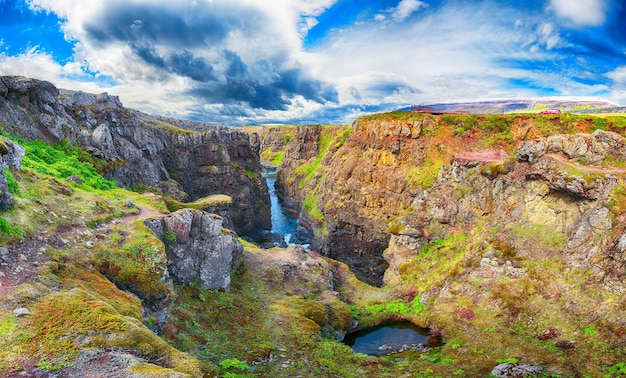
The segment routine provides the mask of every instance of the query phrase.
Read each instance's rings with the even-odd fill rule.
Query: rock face
[[[501,260],[502,242],[528,258],[533,255],[532,248],[546,249],[545,245],[529,245],[522,237],[512,237],[526,229],[541,229],[562,249],[574,267],[592,260],[599,262],[594,269],[617,272],[619,253],[613,253],[620,244],[606,233],[612,226],[617,236],[625,233],[612,217],[611,203],[622,201],[612,194],[624,173],[619,164],[611,168],[612,163],[626,160],[625,139],[616,133],[598,130],[593,133],[559,134],[554,131],[588,130],[592,120],[575,119],[570,126],[550,119],[552,135],[541,138],[544,119],[522,116],[482,118],[473,116],[389,115],[359,118],[351,127],[300,127],[290,132],[294,139],[285,144],[280,133],[261,133],[260,149],[274,149],[284,144],[284,160],[278,170],[277,193],[283,196],[283,202],[301,211],[298,234],[312,236],[312,249],[347,263],[361,280],[374,284],[387,283],[400,282],[402,265],[415,257],[424,245],[446,237],[454,230],[473,230],[477,227],[499,228],[510,225],[502,240],[493,240],[495,254],[485,257],[485,264],[494,263],[500,271],[509,261],[511,274],[518,274],[518,259]],[[279,141],[265,141],[277,134]],[[618,275],[612,274],[608,279],[616,282]]]
[[[140,186],[160,188],[164,190],[175,189],[172,195],[176,198],[188,197],[193,200],[213,194],[226,194],[234,199],[229,213],[239,234],[251,236],[260,231],[270,229],[270,204],[265,181],[260,178],[261,167],[257,153],[250,144],[248,135],[236,129],[151,116],[123,107],[118,97],[104,93],[96,95],[80,92],[60,91],[50,83],[19,77],[0,77],[0,124],[8,133],[28,139],[39,139],[52,143],[63,141],[78,145],[102,161],[102,174],[124,187]],[[175,181],[180,185],[172,185],[171,180]]]
[[[25,149],[18,144],[9,140],[0,137],[0,210],[7,210],[13,206],[13,200],[12,196],[9,192],[8,184],[3,170],[10,167],[19,170],[21,165],[21,162],[25,154]]]
[[[582,165],[568,157],[574,157],[578,160],[600,162],[607,156],[618,158],[625,139],[615,134],[609,136],[611,143],[601,147],[581,148],[579,153],[571,154],[553,147],[556,139],[561,146],[580,146],[580,141],[588,141],[591,147],[596,139],[609,133],[597,132],[592,135],[557,135],[523,143],[517,152],[518,161],[493,162],[463,159],[454,160],[450,166],[443,168],[432,188],[415,197],[408,211],[392,224],[393,233],[385,257],[390,265],[383,280],[388,284],[401,282],[404,264],[419,255],[422,246],[437,239],[445,239],[453,230],[471,232],[478,226],[488,230],[496,230],[482,252],[481,264],[492,273],[513,276],[524,273],[515,268],[521,261],[537,259],[542,254],[549,255],[553,249],[564,256],[568,269],[590,269],[601,276],[612,291],[623,292],[626,288],[621,282],[624,276],[619,267],[623,258],[620,252],[613,253],[620,244],[611,231],[620,235],[622,227],[611,212],[612,204],[621,202],[620,192],[614,190],[626,171],[620,168],[606,168],[590,165]]]
[[[288,144],[284,154],[284,161],[278,172],[277,191],[287,204],[300,204],[313,195],[317,198],[318,209],[323,215],[323,220],[308,216],[301,217],[302,228],[322,229],[312,241],[312,247],[325,255],[347,263],[360,279],[371,284],[380,285],[383,273],[387,265],[381,254],[389,242],[386,223],[390,218],[398,215],[407,207],[418,190],[407,183],[408,174],[411,166],[421,164],[425,159],[424,149],[419,140],[421,130],[434,120],[430,119],[415,121],[371,121],[359,119],[351,126],[332,128],[316,126],[299,128],[294,132],[293,143]],[[314,164],[317,160],[320,168],[311,174],[310,179],[300,173],[303,166]]]
[[[146,223],[165,244],[168,263],[168,273],[175,282],[181,284],[198,284],[204,289],[227,289],[231,283],[230,273],[233,266],[243,253],[243,247],[234,235],[222,228],[222,218],[202,211],[187,209],[183,209],[158,219],[147,220]]]

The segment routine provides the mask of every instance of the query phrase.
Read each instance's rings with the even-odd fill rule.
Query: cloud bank
[[[91,0],[88,4],[81,0],[22,0],[32,12],[57,16],[64,39],[72,46],[72,55],[63,60],[54,57],[44,39],[34,42],[15,55],[0,49],[0,74],[19,74],[48,80],[60,87],[119,95],[126,105],[146,112],[226,124],[351,122],[354,117],[368,112],[389,110],[414,104],[491,98],[548,95],[608,96],[615,100],[624,99],[623,61],[626,39],[620,24],[626,12],[615,0],[530,0],[526,2],[479,0],[411,0],[356,2],[341,0],[208,0]]]

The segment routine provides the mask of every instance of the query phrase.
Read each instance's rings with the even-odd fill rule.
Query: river
[[[285,211],[284,210],[280,201],[275,192],[275,184],[277,176],[275,168],[268,168],[267,172],[264,176],[266,180],[269,192],[271,203],[271,218],[272,226],[271,233],[279,233],[285,236],[285,241],[288,245],[292,245],[295,231],[297,225],[298,219],[297,215],[291,214]]]

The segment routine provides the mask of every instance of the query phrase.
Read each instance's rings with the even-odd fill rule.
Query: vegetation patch
[[[229,195],[217,194],[201,198],[193,202],[187,203],[182,202],[175,200],[171,198],[167,198],[166,201],[167,208],[172,212],[185,208],[189,208],[199,210],[205,210],[210,208],[214,208],[222,206],[228,206],[232,205],[232,199]]]
[[[94,262],[99,267],[100,271],[120,287],[127,289],[145,300],[153,301],[163,299],[167,293],[167,289],[161,278],[166,268],[167,259],[164,245],[148,227],[140,219],[132,223],[132,233],[125,231],[123,227],[113,227],[107,242],[98,243],[94,249]]]
[[[7,169],[5,167],[4,172],[3,172],[7,182],[7,185],[9,193],[13,195],[17,195],[20,194],[19,185],[13,174]]]
[[[22,162],[22,169],[30,169],[38,174],[51,176],[63,180],[70,176],[78,176],[82,182],[85,189],[96,190],[109,190],[117,187],[114,182],[106,179],[98,172],[94,164],[95,160],[85,151],[77,147],[68,145],[65,141],[53,146],[39,140],[27,141],[17,137],[7,136],[11,139],[17,142],[25,148],[26,152],[25,156]]]
[[[413,166],[409,168],[407,180],[409,186],[416,188],[427,189],[433,186],[443,165],[443,160],[430,160],[426,159],[421,166]]]
[[[562,249],[565,245],[567,241],[567,236],[562,233],[556,231],[550,227],[530,222],[525,222],[521,224],[515,224],[511,228],[515,235],[521,238],[531,238],[538,241],[543,246],[541,247],[557,250]]]
[[[56,370],[65,366],[69,366],[80,349],[78,337],[82,335],[105,335],[125,331],[125,323],[112,307],[104,302],[95,300],[82,290],[76,289],[72,291],[51,295],[36,303],[31,309],[32,315],[20,321],[21,332],[12,340],[14,346],[4,345],[2,349],[15,347],[38,359],[37,365],[44,370]]]

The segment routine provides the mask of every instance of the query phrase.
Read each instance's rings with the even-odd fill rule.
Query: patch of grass
[[[467,235],[464,233],[455,233],[449,235],[444,239],[438,239],[422,246],[416,257],[399,267],[399,272],[404,281],[404,283],[418,287],[420,292],[432,287],[437,284],[442,285],[445,281],[456,277],[464,270],[465,264],[462,258],[465,256],[467,245]]]
[[[216,194],[201,198],[193,202],[186,203],[175,200],[171,198],[166,198],[165,202],[167,207],[169,211],[173,212],[185,208],[189,208],[199,210],[204,210],[221,206],[228,206],[232,205],[232,198],[229,196],[220,194]]]
[[[244,171],[247,177],[252,180],[256,179],[258,176],[259,175],[255,172],[251,170],[245,169]]]
[[[125,323],[117,313],[105,302],[94,300],[87,295],[83,290],[77,289],[70,292],[51,295],[34,304],[31,309],[32,315],[20,322],[23,330],[18,340],[19,347],[29,354],[36,357],[39,365],[49,370],[55,370],[69,365],[81,348],[78,344],[77,336],[90,334],[99,335],[121,332],[126,329]]]
[[[547,226],[530,222],[526,222],[521,224],[514,224],[511,228],[515,235],[521,238],[531,238],[536,240],[545,248],[556,250],[562,249],[565,245],[567,241],[567,236]]]
[[[10,239],[14,238],[21,239],[24,237],[20,226],[14,226],[9,223],[5,218],[0,218],[0,237]]]
[[[108,190],[116,188],[115,182],[106,179],[97,171],[94,161],[88,153],[81,149],[63,142],[53,146],[38,140],[26,141],[17,137],[8,136],[9,138],[17,142],[25,148],[26,152],[25,156],[22,162],[22,169],[28,169],[32,170],[38,174],[52,176],[56,178],[64,180],[68,177],[74,175],[79,177],[83,183],[83,188],[93,190]]]
[[[98,243],[94,249],[95,257],[94,262],[105,275],[119,286],[126,288],[143,299],[152,301],[161,299],[167,294],[167,289],[161,278],[166,268],[167,260],[164,245],[148,227],[139,219],[132,223],[132,233],[128,233],[122,228],[116,227],[112,228],[112,233],[107,242]]]
[[[306,198],[302,204],[302,208],[312,217],[316,220],[323,222],[324,220],[324,215],[320,209],[319,210],[318,198],[315,194]]]
[[[394,300],[390,302],[375,304],[365,307],[365,311],[367,312],[375,318],[380,320],[389,318],[396,315],[406,316],[411,315],[417,315],[421,313],[425,310],[425,306],[420,302],[420,298],[417,296],[407,304],[403,301],[398,300]]]
[[[10,194],[16,195],[20,194],[19,184],[18,183],[14,176],[9,170],[5,168],[3,172],[7,182],[8,190]]]
[[[437,160],[425,160],[421,166],[413,166],[409,168],[407,180],[409,186],[416,188],[427,189],[431,188],[434,184],[443,165],[443,161]]]
[[[270,159],[270,162],[274,165],[280,166],[282,163],[284,159],[284,151],[279,151],[275,156]]]

